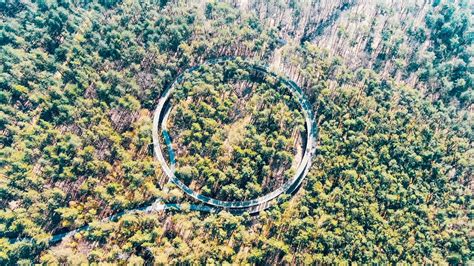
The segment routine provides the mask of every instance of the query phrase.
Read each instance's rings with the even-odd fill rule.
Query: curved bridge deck
[[[252,200],[236,201],[224,201],[211,198],[196,192],[191,189],[175,176],[175,156],[172,148],[171,141],[166,125],[171,108],[164,108],[174,90],[177,84],[181,83],[185,74],[190,73],[202,65],[195,66],[181,73],[169,87],[164,92],[154,112],[153,129],[153,133],[154,153],[156,158],[160,163],[164,172],[172,183],[179,187],[182,191],[193,198],[217,209],[224,209],[234,212],[244,212],[255,213],[265,209],[272,205],[273,199],[284,193],[290,194],[299,186],[309,170],[315,146],[315,138],[317,130],[316,126],[313,120],[313,114],[310,105],[300,87],[293,81],[283,78],[263,67],[245,62],[243,62],[245,68],[258,74],[269,75],[277,79],[289,89],[293,96],[297,99],[305,117],[306,133],[306,145],[303,157],[299,164],[294,176],[280,187],[268,194]],[[160,143],[159,128],[161,128],[164,141],[168,151],[168,155],[170,162],[170,167],[167,163],[162,152],[162,144]],[[217,59],[202,64],[207,65],[221,64],[234,59]]]

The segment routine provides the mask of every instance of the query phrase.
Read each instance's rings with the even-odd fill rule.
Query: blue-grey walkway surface
[[[165,210],[184,210],[208,212],[212,213],[225,210],[235,214],[250,213],[257,213],[269,207],[278,202],[275,198],[282,194],[291,194],[297,189],[310,169],[311,164],[311,160],[315,150],[315,144],[317,132],[317,126],[314,120],[311,107],[300,87],[293,81],[283,78],[263,67],[244,61],[240,61],[246,69],[265,75],[269,75],[280,80],[290,91],[295,98],[297,99],[305,118],[306,128],[306,144],[304,154],[298,165],[295,175],[277,189],[263,196],[251,200],[237,201],[222,201],[205,196],[192,190],[175,176],[175,155],[171,144],[171,140],[166,125],[171,108],[164,109],[165,104],[169,99],[177,84],[181,83],[185,74],[190,73],[202,65],[222,64],[235,59],[226,57],[225,59],[217,59],[208,61],[203,64],[192,67],[180,74],[170,86],[164,91],[162,96],[154,113],[152,136],[153,137],[154,151],[155,158],[159,161],[165,174],[169,177],[169,181],[175,184],[187,194],[193,198],[202,202],[204,204],[181,204],[173,203],[163,204],[159,198],[153,203],[147,206],[121,212],[105,219],[106,220],[115,220],[126,214],[133,213],[148,213]],[[71,231],[59,234],[53,235],[49,241],[50,245],[60,241],[64,238],[80,232],[90,230],[90,225],[86,225]],[[161,129],[164,140],[167,147],[168,155],[170,162],[169,167],[162,152],[159,135],[159,129]],[[31,238],[20,238],[10,239],[10,242],[33,241]]]
[[[205,196],[191,189],[175,176],[175,157],[166,125],[171,108],[165,109],[165,105],[176,88],[176,85],[182,82],[185,74],[190,73],[202,65],[195,66],[181,73],[169,87],[164,92],[154,112],[153,129],[152,133],[154,146],[154,153],[156,158],[160,163],[165,174],[169,177],[169,181],[175,184],[189,196],[206,204],[221,209],[225,209],[229,211],[236,211],[254,213],[258,212],[269,207],[272,200],[284,193],[290,194],[300,184],[310,168],[312,158],[315,148],[315,138],[317,129],[313,119],[313,115],[311,107],[300,87],[293,81],[283,78],[263,67],[244,61],[236,62],[242,67],[248,70],[265,75],[269,75],[280,80],[289,90],[297,100],[305,117],[306,129],[306,145],[303,157],[299,164],[294,176],[277,189],[263,196],[251,200],[237,201],[223,201]],[[166,161],[163,154],[159,134],[160,128],[168,151],[170,162],[170,166]],[[219,59],[205,62],[203,65],[223,64],[234,59]]]

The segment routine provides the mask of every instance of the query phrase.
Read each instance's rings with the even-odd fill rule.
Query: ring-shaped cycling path
[[[311,166],[311,159],[314,154],[316,146],[317,126],[313,117],[313,113],[310,104],[301,89],[295,82],[280,76],[264,67],[245,61],[240,62],[245,64],[246,69],[265,75],[269,75],[277,79],[288,88],[297,101],[301,108],[305,119],[306,133],[306,142],[304,154],[298,165],[295,175],[275,190],[265,195],[252,200],[236,201],[224,201],[211,198],[198,193],[192,190],[181,181],[174,175],[175,167],[175,158],[166,124],[171,108],[165,109],[165,105],[177,84],[181,82],[185,74],[191,72],[204,65],[222,64],[228,61],[235,60],[235,58],[228,57],[206,61],[202,64],[194,66],[181,73],[163,93],[154,112],[152,135],[154,148],[154,155],[161,165],[170,182],[176,185],[188,195],[204,204],[197,204],[161,203],[161,199],[157,199],[150,205],[123,211],[102,220],[105,221],[116,220],[126,214],[143,212],[148,213],[164,210],[186,210],[208,212],[213,213],[225,210],[235,214],[247,213],[252,214],[262,211],[276,203],[275,198],[282,194],[292,194],[299,186],[308,172]],[[87,231],[91,229],[90,225],[86,225],[67,232],[54,235],[49,240],[49,244],[53,244],[60,241],[64,238],[80,232]],[[162,152],[159,134],[159,128],[160,128],[168,150],[168,156],[170,160],[170,166],[168,166]],[[9,242],[34,241],[30,238],[22,238],[10,238]]]
[[[156,158],[160,163],[164,172],[172,183],[179,187],[185,193],[195,199],[213,207],[228,210],[232,212],[241,212],[256,213],[270,206],[270,202],[283,193],[290,194],[299,186],[309,170],[314,152],[317,128],[314,122],[311,107],[300,87],[292,81],[282,77],[270,71],[266,68],[246,61],[238,61],[232,58],[226,58],[208,61],[202,64],[188,69],[179,75],[163,94],[159,101],[154,113],[152,136],[153,136],[154,152]],[[234,201],[225,201],[205,196],[191,189],[175,176],[175,157],[167,127],[167,121],[172,107],[165,108],[166,104],[175,90],[178,84],[182,82],[185,75],[192,72],[203,65],[209,65],[224,64],[230,61],[234,61],[240,67],[248,71],[252,71],[257,74],[268,75],[279,80],[291,92],[292,96],[296,98],[305,118],[306,134],[306,143],[303,156],[294,175],[280,187],[267,194],[252,200]],[[168,151],[170,166],[165,160],[159,135],[160,128]]]

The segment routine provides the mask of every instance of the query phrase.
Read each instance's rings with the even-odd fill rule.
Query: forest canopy
[[[222,64],[205,65],[184,76],[173,95],[170,114],[170,133],[174,143],[177,160],[176,175],[194,190],[206,196],[226,200],[246,200],[258,197],[275,190],[292,177],[304,153],[303,141],[306,135],[303,117],[300,112],[298,103],[286,86],[272,76],[259,73],[239,61],[230,60]]]
[[[44,263],[50,264],[110,263],[117,264],[294,264],[379,263],[470,264],[473,260],[473,90],[473,51],[472,4],[465,0],[405,1],[340,0],[236,1],[134,1],[128,0],[68,1],[0,1],[0,265]],[[234,214],[224,210],[212,214],[188,209],[151,212],[125,212],[153,204],[156,200],[189,206],[196,203],[170,182],[153,156],[153,112],[164,90],[186,69],[220,57],[238,57],[255,62],[293,80],[305,93],[319,130],[311,169],[296,193],[256,215]],[[178,161],[177,168],[180,178],[204,192],[222,199],[250,199],[283,181],[297,157],[303,117],[291,97],[271,81],[222,83],[222,69],[204,68],[179,85],[181,93],[174,95],[169,124]],[[53,244],[53,237],[86,226],[88,230],[78,231]]]

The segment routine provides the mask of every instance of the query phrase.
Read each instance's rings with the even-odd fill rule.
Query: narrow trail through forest
[[[184,204],[172,203],[164,204],[159,198],[149,205],[138,208],[123,211],[102,220],[103,221],[114,221],[127,214],[138,213],[149,213],[167,210],[176,210],[180,211],[187,210],[214,213],[224,210],[236,214],[241,214],[245,213],[256,214],[279,202],[279,200],[275,200],[280,194],[291,194],[298,188],[311,167],[311,161],[315,148],[315,140],[317,132],[316,124],[314,122],[311,107],[300,87],[295,82],[283,78],[263,67],[251,64],[247,65],[248,69],[264,75],[269,75],[280,80],[297,99],[305,118],[306,126],[306,144],[304,152],[300,157],[299,165],[294,176],[274,191],[253,200],[228,202],[218,200],[204,196],[192,190],[174,176],[175,168],[175,155],[171,145],[171,140],[167,129],[166,124],[171,108],[164,108],[167,102],[176,85],[181,82],[185,73],[189,73],[204,64],[220,64],[235,59],[230,58],[211,60],[204,63],[190,68],[179,75],[163,94],[154,113],[153,128],[152,134],[154,147],[154,153],[155,157],[160,163],[170,182],[176,185],[187,194],[197,200],[204,204]],[[72,236],[80,232],[86,231],[92,229],[88,224],[74,230],[54,235],[49,241],[49,244],[57,243],[68,237]],[[161,150],[160,138],[158,131],[160,127],[167,148],[170,165],[169,167]],[[33,241],[33,239],[26,238],[22,239],[17,238],[15,239],[10,239],[10,242],[29,241]]]

